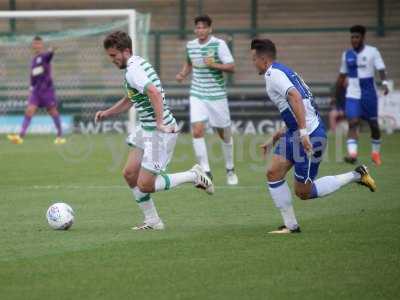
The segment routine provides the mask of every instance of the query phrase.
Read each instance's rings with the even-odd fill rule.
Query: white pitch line
[[[90,185],[86,186],[78,185],[35,185],[31,186],[22,187],[12,186],[3,186],[3,188],[13,189],[20,190],[53,190],[64,189],[87,190],[103,190],[108,189],[106,190],[119,189],[128,189],[128,186],[124,185],[118,185],[98,186]],[[232,189],[264,189],[264,186],[260,185],[261,186],[243,186],[245,185],[237,186],[227,186],[221,185],[223,186],[215,186],[216,189],[224,189],[228,190]],[[178,189],[193,189],[193,186],[181,186],[183,187],[178,187]]]

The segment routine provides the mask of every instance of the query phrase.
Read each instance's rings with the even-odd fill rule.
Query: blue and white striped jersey
[[[288,129],[293,131],[298,129],[298,125],[294,114],[287,99],[288,91],[293,88],[297,89],[301,96],[302,96],[306,115],[306,129],[310,135],[320,124],[320,118],[313,101],[313,96],[309,87],[305,83],[301,77],[290,68],[275,61],[265,73],[266,87],[267,94],[271,100],[277,107]]]
[[[385,69],[385,65],[381,56],[377,48],[367,45],[365,45],[363,49],[358,53],[353,49],[349,49],[343,52],[340,70],[340,74],[346,74],[348,78],[348,84],[346,92],[346,98],[361,99],[363,94],[367,95],[372,92],[376,95],[376,92],[374,80],[375,70],[381,70]]]

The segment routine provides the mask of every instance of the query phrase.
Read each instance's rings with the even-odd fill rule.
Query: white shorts
[[[230,127],[231,123],[229,108],[227,99],[219,100],[212,100],[208,101],[199,99],[194,97],[190,97],[190,123],[202,122],[206,122],[208,121],[211,127],[219,128],[223,128]]]
[[[164,133],[157,130],[151,131],[143,130],[140,125],[136,127],[136,130],[127,137],[126,141],[128,145],[139,148],[143,150],[143,156],[142,160],[141,167],[155,174],[158,174],[165,171],[168,165],[172,158],[174,150],[178,135],[178,133]]]

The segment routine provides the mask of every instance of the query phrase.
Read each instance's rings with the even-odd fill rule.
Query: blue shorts
[[[360,79],[361,95],[361,99],[350,98],[346,98],[346,107],[345,114],[348,119],[358,118],[362,118],[366,120],[376,120],[378,115],[378,100],[373,78],[368,79]]]
[[[279,155],[284,157],[294,165],[294,175],[296,180],[303,183],[312,182],[317,176],[320,163],[322,160],[323,154],[325,150],[327,142],[327,138],[324,125],[321,123],[310,135],[310,139],[313,146],[314,153],[310,158],[306,153],[300,141],[298,131],[287,131],[285,135],[280,138],[274,151],[274,154]]]
[[[348,98],[346,100],[346,108],[345,113],[347,118],[349,119],[358,118],[362,118],[366,120],[372,120],[377,119],[378,113],[378,106],[377,99],[376,97],[374,98],[364,98],[360,99]]]

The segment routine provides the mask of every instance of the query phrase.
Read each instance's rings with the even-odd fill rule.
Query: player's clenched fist
[[[96,111],[95,117],[95,121],[96,123],[101,121],[105,119],[107,116],[106,111],[98,111],[97,113]]]
[[[301,142],[307,154],[312,155],[313,153],[313,147],[311,142],[310,139],[309,135],[305,135],[301,137]]]
[[[181,83],[185,78],[185,77],[182,73],[178,73],[176,76],[176,78],[177,82]]]
[[[213,57],[205,57],[204,59],[204,63],[209,67],[213,67],[215,62],[215,61]]]

